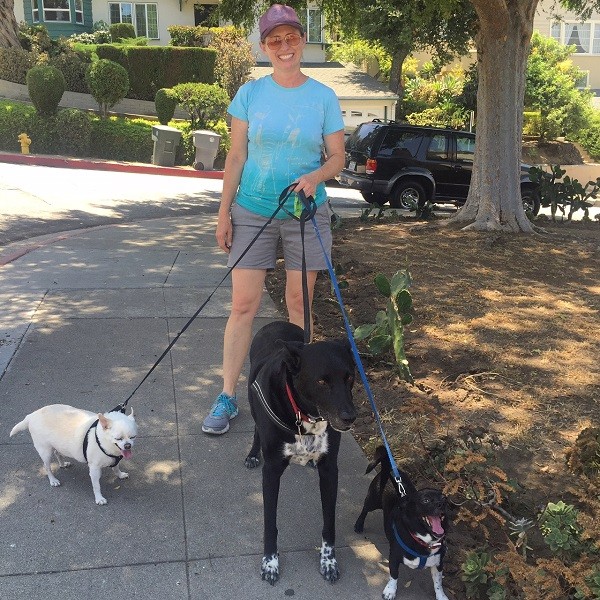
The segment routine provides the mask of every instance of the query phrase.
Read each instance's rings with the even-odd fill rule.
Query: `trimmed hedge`
[[[130,84],[129,98],[153,101],[158,90],[162,88],[170,88],[180,82],[214,83],[215,79],[214,70],[216,58],[216,51],[208,48],[189,48],[150,46],[145,47],[102,44],[97,46],[97,54],[99,58],[109,59],[122,65],[128,72]]]
[[[27,133],[32,141],[30,151],[34,153],[96,158],[134,162],[150,163],[154,144],[151,135],[151,129],[157,122],[139,118],[133,119],[114,117],[103,119],[96,115],[75,109],[60,109],[55,117],[43,118],[39,116],[31,105],[0,99],[0,150],[12,152],[20,152],[19,134]],[[171,122],[170,125],[182,130],[182,140],[176,155],[176,165],[193,165],[195,151],[189,122]],[[222,162],[230,146],[230,138],[225,121],[220,121],[210,128],[222,136],[217,160]]]

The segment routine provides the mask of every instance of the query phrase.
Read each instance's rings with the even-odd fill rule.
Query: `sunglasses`
[[[270,38],[265,42],[268,48],[272,50],[277,50],[282,46],[283,40],[290,47],[295,47],[299,45],[303,37],[294,33],[289,33],[282,38],[278,37]]]

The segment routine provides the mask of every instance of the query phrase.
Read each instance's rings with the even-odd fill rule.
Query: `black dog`
[[[303,344],[303,329],[287,322],[274,322],[264,327],[255,335],[250,350],[249,402],[255,423],[254,442],[245,462],[248,469],[259,465],[261,449],[263,457],[264,554],[261,568],[262,578],[273,585],[279,578],[276,519],[280,479],[290,460],[304,465],[310,463],[318,467],[323,515],[322,543],[320,557],[320,571],[324,578],[333,583],[340,577],[335,554],[335,516],[338,481],[337,460],[342,431],[348,430],[357,416],[352,397],[355,368],[354,362],[348,342],[328,341]]]
[[[383,600],[393,600],[396,596],[399,567],[402,562],[412,569],[430,568],[434,586],[436,600],[449,600],[442,589],[442,563],[446,548],[445,537],[448,522],[446,497],[438,490],[432,489],[417,490],[405,473],[400,472],[404,494],[400,493],[391,476],[391,468],[389,458],[384,447],[380,446],[376,449],[374,461],[369,464],[366,473],[372,471],[378,463],[382,467],[371,483],[362,510],[353,528],[359,533],[363,531],[365,518],[370,511],[383,508],[384,528],[390,545],[389,558],[390,579],[382,593]]]

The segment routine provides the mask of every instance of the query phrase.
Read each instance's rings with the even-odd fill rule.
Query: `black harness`
[[[94,429],[95,439],[98,446],[103,453],[107,456],[114,459],[114,463],[111,465],[113,467],[119,464],[123,457],[122,455],[113,455],[108,453],[102,446],[98,437],[97,430],[97,426],[99,422],[99,419],[96,419],[92,424],[87,431],[83,441],[83,453],[86,464],[88,462],[87,457],[88,441],[89,435],[91,430]],[[108,412],[120,412],[125,414],[125,408],[123,404],[122,404]]]

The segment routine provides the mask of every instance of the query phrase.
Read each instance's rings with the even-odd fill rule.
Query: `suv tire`
[[[413,180],[404,180],[395,186],[390,199],[390,204],[392,208],[397,208],[410,210],[414,210],[417,208],[422,208],[425,204],[427,200],[424,188],[421,184]]]
[[[540,209],[540,201],[539,192],[535,189],[530,188],[532,187],[521,187],[521,199],[525,212],[531,212],[535,216],[537,215]]]
[[[380,206],[384,205],[387,201],[387,197],[382,194],[378,193],[368,192],[360,192],[364,200],[370,204],[375,204]]]

